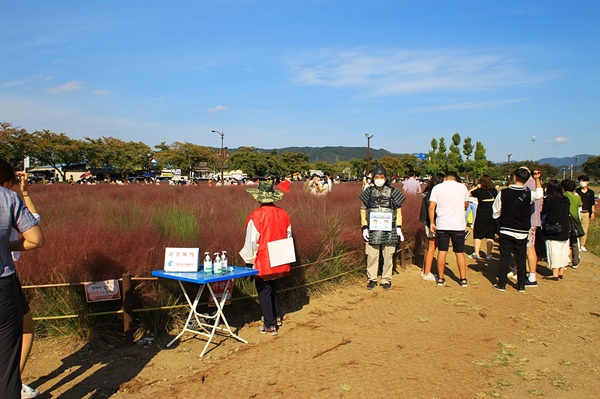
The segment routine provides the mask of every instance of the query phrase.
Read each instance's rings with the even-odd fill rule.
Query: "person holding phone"
[[[44,243],[44,236],[37,220],[14,191],[10,190],[18,181],[14,170],[10,164],[4,160],[0,158],[0,399],[21,399],[22,386],[20,368],[20,364],[23,336],[23,321],[24,307],[22,290],[16,275],[16,271],[11,252],[16,251],[28,251],[42,247]],[[11,240],[11,231],[13,226],[21,236]]]

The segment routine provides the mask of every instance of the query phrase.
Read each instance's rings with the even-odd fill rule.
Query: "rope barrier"
[[[50,320],[71,319],[83,317],[87,317],[109,315],[123,314],[124,310],[120,310],[110,311],[89,313],[74,315],[48,316],[33,317],[34,321]],[[293,287],[290,287],[282,290],[279,292],[286,292],[307,287],[341,277],[348,274],[353,273],[363,268],[362,266],[319,280]],[[151,311],[176,309],[183,308],[187,308],[188,304],[182,304],[178,305],[173,305],[157,307],[137,309],[133,309],[134,313],[148,312]],[[238,301],[257,298],[258,294],[254,294],[231,299],[231,301]],[[139,278],[143,280],[158,280],[158,278]],[[208,305],[208,302],[202,302],[197,305]],[[344,255],[342,255],[328,259],[332,260]],[[69,283],[67,284],[77,285],[81,283]]]
[[[71,283],[60,283],[52,284],[32,285],[22,286],[22,289],[33,289],[54,288],[74,286],[79,286],[91,283],[92,282],[75,282]],[[295,270],[319,263],[327,262],[346,256],[357,253],[359,251],[353,251],[345,253],[332,257],[303,264],[294,268]],[[160,280],[156,277],[132,277],[131,280],[134,281],[155,281]],[[115,280],[122,281],[122,278],[114,279]]]

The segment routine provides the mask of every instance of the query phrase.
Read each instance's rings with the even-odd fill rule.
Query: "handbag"
[[[584,231],[580,221],[575,218],[569,213],[570,229],[570,236],[575,238],[579,238],[585,235],[585,231]]]
[[[542,225],[543,232],[547,235],[556,235],[561,233],[562,231],[562,227],[559,222],[548,222],[547,217],[545,217],[543,222]],[[563,212],[562,211],[564,203],[561,203],[561,205],[559,215]]]
[[[562,228],[559,222],[553,223],[548,223],[546,222],[543,226],[544,233],[547,235],[556,235],[561,233],[562,229]]]

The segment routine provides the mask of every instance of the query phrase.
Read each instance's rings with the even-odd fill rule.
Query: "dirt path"
[[[243,326],[238,333],[250,341],[248,346],[228,338],[215,347],[202,359],[198,358],[204,342],[186,334],[178,345],[166,349],[167,336],[148,347],[94,349],[85,347],[67,350],[64,343],[38,342],[23,379],[44,392],[42,398],[257,398],[533,398],[595,398],[600,389],[600,259],[589,253],[583,253],[581,267],[567,272],[564,280],[557,282],[540,279],[540,286],[519,294],[513,286],[503,293],[493,290],[490,282],[497,270],[497,254],[490,264],[469,260],[469,287],[463,288],[450,278],[445,288],[419,279],[419,268],[412,266],[394,276],[392,291],[365,290],[365,283],[360,281],[314,298],[299,311],[287,314],[278,337],[264,336],[257,332],[258,322]],[[539,273],[548,274],[545,263],[540,262]],[[450,270],[457,272],[451,255]]]

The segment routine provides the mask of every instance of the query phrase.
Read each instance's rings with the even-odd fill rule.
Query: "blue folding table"
[[[245,339],[241,338],[232,331],[223,312],[223,308],[232,289],[234,279],[255,275],[259,272],[254,269],[239,267],[233,267],[233,270],[219,275],[209,274],[205,275],[203,271],[197,272],[167,272],[163,270],[156,270],[151,272],[152,276],[174,280],[178,281],[184,295],[190,307],[190,311],[183,329],[172,341],[168,343],[167,347],[171,345],[185,333],[186,331],[207,337],[207,342],[200,356],[204,355],[216,331],[227,333],[238,340],[244,343],[249,343]],[[208,287],[209,294],[214,301],[217,309],[214,315],[198,313],[196,309],[200,298],[205,287]],[[222,297],[219,300],[210,284],[222,281],[227,281]],[[183,282],[193,283],[199,286],[194,300],[192,302]],[[218,326],[222,318],[225,327]]]

